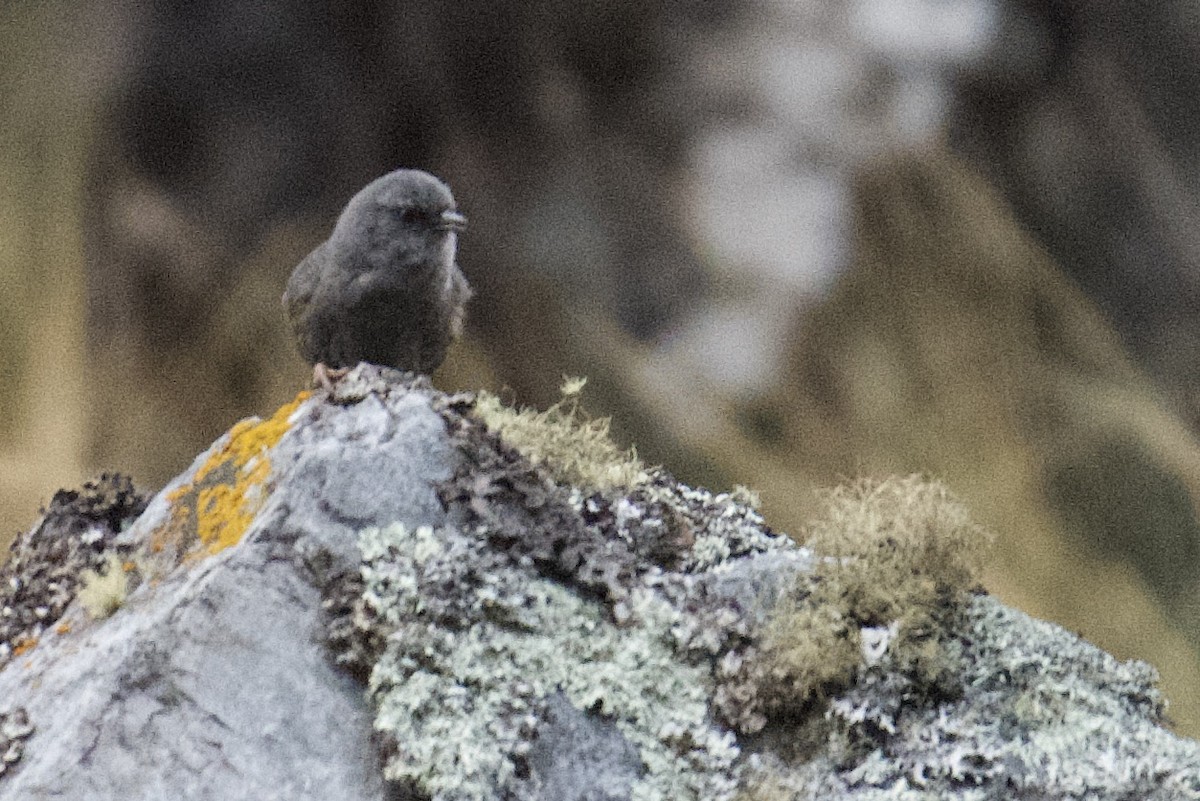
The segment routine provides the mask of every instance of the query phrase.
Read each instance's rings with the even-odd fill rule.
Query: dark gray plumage
[[[302,356],[316,367],[315,375],[326,384],[325,368],[349,368],[362,361],[428,374],[441,364],[450,343],[461,333],[465,303],[472,293],[455,260],[457,234],[466,225],[446,184],[420,170],[397,170],[372,182],[354,196],[342,212],[329,238],[317,247],[294,269],[282,298]]]

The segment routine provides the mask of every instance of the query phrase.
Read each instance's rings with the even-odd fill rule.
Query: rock
[[[77,797],[92,799],[576,799],[999,798],[1200,798],[1200,747],[1167,731],[1151,667],[1117,660],[1059,629],[1004,607],[971,587],[965,553],[974,534],[937,490],[913,479],[862,486],[843,494],[821,557],[774,532],[741,496],[685,488],[660,469],[634,471],[636,485],[619,489],[598,481],[565,485],[532,441],[517,451],[471,415],[471,397],[442,395],[412,376],[360,365],[328,396],[303,394],[269,419],[242,421],[157,496],[131,526],[118,523],[66,591],[68,601],[0,671],[0,736],[19,744],[0,779],[0,801]],[[116,570],[127,575],[110,616],[94,616],[76,596]]]
[[[118,539],[133,550],[140,583],[111,617],[96,622],[74,604],[34,648],[11,662],[0,677],[0,699],[25,708],[36,729],[20,762],[0,784],[0,798],[163,799],[299,798],[382,799],[387,797],[372,738],[372,715],[359,685],[328,658],[313,553],[322,555],[330,569],[353,570],[358,562],[355,530],[378,519],[403,520],[413,525],[440,523],[445,516],[429,481],[448,476],[455,460],[440,419],[430,408],[428,390],[372,396],[349,408],[303,399],[264,421],[243,421],[154,498],[145,514]]]

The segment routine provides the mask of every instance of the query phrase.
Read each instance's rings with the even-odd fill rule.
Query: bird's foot
[[[322,362],[317,362],[313,368],[313,385],[324,388],[327,392],[332,393],[334,384],[348,374],[351,369],[346,367],[336,368],[331,368]]]

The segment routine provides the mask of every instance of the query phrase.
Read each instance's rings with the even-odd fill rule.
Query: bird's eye
[[[415,208],[409,207],[403,209],[400,214],[401,220],[406,223],[417,223],[421,218],[421,212]]]

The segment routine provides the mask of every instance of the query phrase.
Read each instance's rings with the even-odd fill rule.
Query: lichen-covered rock
[[[106,537],[105,561],[117,552],[134,577],[107,618],[68,602],[56,625],[0,669],[0,737],[19,759],[0,778],[0,799],[308,798],[544,801],[801,799],[1200,798],[1200,747],[1163,729],[1163,705],[1148,666],[1120,662],[1059,629],[1005,608],[973,587],[966,553],[977,534],[935,488],[911,480],[861,486],[840,496],[838,515],[811,533],[819,555],[770,530],[745,497],[687,488],[656,468],[571,465],[570,481],[551,457],[516,448],[474,414],[472,397],[440,395],[419,379],[360,365],[328,395],[302,396],[268,420],[241,422],[154,499],[135,524]],[[553,453],[563,454],[564,420],[559,418]],[[624,475],[629,486],[590,477]]]
[[[145,510],[148,499],[135,489],[127,476],[105,474],[76,490],[63,490],[56,493],[35,527],[13,540],[8,558],[0,568],[0,665],[35,646],[45,630],[56,623],[77,594],[87,572],[104,570],[109,557],[122,550],[114,545],[115,537]]]
[[[1171,801],[1200,798],[1200,749],[1194,741],[1178,738],[1162,728],[1162,699],[1153,687],[1157,675],[1145,663],[1119,661],[1056,626],[1029,618],[981,595],[967,603],[956,623],[953,694],[932,697],[886,657],[863,671],[852,686],[831,699],[823,716],[820,748],[798,752],[787,746],[757,752],[747,764],[745,801],[777,801],[781,799],[1149,799]]]

